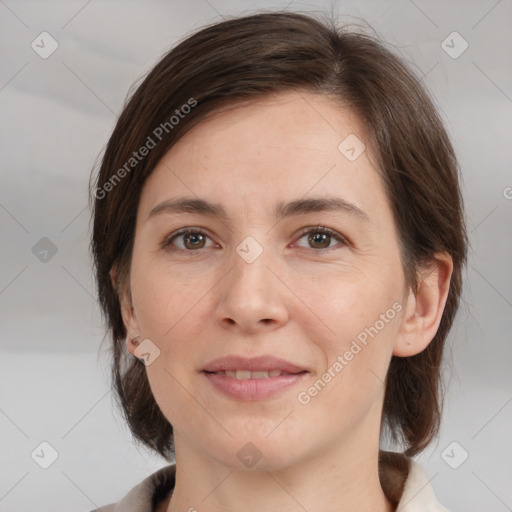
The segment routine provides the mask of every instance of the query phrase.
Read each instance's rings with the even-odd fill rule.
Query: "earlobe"
[[[130,345],[129,342],[139,336],[140,332],[134,308],[131,302],[130,298],[123,294],[120,298],[121,312],[127,335],[127,339],[128,349],[133,353],[134,346]]]
[[[135,355],[134,351],[137,347],[140,341],[140,333],[137,322],[134,309],[132,305],[127,303],[126,299],[121,301],[121,312],[127,335],[126,338],[126,346],[129,351],[132,355]]]
[[[136,317],[129,290],[123,290],[124,287],[118,286],[117,277],[117,267],[115,264],[111,269],[109,273],[113,288],[117,292],[123,321],[127,335],[126,340],[126,345],[131,354],[135,356],[134,351],[137,347],[137,343],[132,341],[137,341],[140,337],[139,333],[140,333]]]
[[[415,294],[411,289],[407,299],[401,326],[394,349],[393,354],[398,357],[409,357],[420,353],[429,345],[438,330],[448,295],[451,276],[453,268],[453,262],[451,256],[445,253],[440,253],[435,255],[429,264],[420,271],[418,288]]]

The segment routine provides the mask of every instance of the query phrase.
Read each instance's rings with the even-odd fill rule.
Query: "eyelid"
[[[308,233],[318,232],[327,234],[338,241],[343,246],[352,246],[352,242],[345,236],[333,229],[322,225],[316,225],[303,227],[295,238],[296,240],[301,238]],[[207,229],[199,227],[190,226],[188,227],[180,228],[164,238],[161,245],[164,249],[171,245],[173,241],[181,236],[192,233],[204,235],[213,242],[213,238],[208,233]],[[190,253],[199,252],[201,249],[193,250],[188,250],[179,248],[175,248],[174,251],[182,251]],[[315,252],[324,251],[338,247],[336,246],[323,249],[305,248]]]
[[[340,243],[345,246],[351,246],[353,245],[350,239],[337,231],[331,228],[321,225],[316,225],[312,226],[306,227],[299,232],[297,240],[301,238],[305,235],[312,232],[318,232],[325,233],[336,239]],[[322,249],[318,249],[308,248],[311,250],[317,252],[321,251]],[[332,247],[326,248],[324,250],[334,249],[336,246]]]
[[[196,234],[200,234],[205,236],[213,242],[213,238],[209,235],[207,230],[205,228],[190,226],[173,231],[170,235],[164,237],[160,245],[164,249],[171,245],[173,241],[181,236],[192,233]],[[178,251],[189,252],[187,253],[199,252],[199,248],[197,251],[178,248],[177,247],[172,250]]]

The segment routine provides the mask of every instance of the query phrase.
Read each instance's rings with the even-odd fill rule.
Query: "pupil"
[[[324,247],[328,247],[329,245],[329,237],[331,236],[325,233],[314,233],[316,234],[310,236],[309,239],[310,243],[315,244],[321,244],[323,248]],[[324,243],[327,241],[327,244]]]
[[[185,235],[185,239],[186,239],[185,243],[186,245],[190,244],[193,248],[196,248],[202,246],[201,242],[203,241],[203,235],[196,233],[194,234],[189,234]]]

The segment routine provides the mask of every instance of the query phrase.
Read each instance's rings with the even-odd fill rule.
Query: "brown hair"
[[[425,350],[412,357],[393,357],[388,372],[381,425],[393,441],[403,443],[406,454],[413,455],[424,449],[438,431],[441,406],[440,369],[444,343],[458,307],[462,281],[461,272],[466,259],[467,241],[456,157],[442,122],[428,94],[407,66],[375,37],[298,13],[270,12],[229,19],[207,27],[188,37],[162,57],[133,93],[125,105],[107,145],[91,196],[94,223],[91,247],[93,253],[99,298],[113,344],[112,373],[117,399],[135,438],[167,459],[173,455],[172,427],[162,413],[151,392],[144,365],[130,355],[124,345],[126,333],[120,310],[120,294],[127,288],[137,209],[142,186],[160,159],[178,139],[207,116],[237,102],[249,101],[265,94],[293,89],[328,95],[355,110],[366,129],[368,140],[374,149],[392,208],[400,239],[402,263],[408,284],[416,290],[418,266],[431,260],[435,253],[448,252],[453,260],[453,270],[447,302],[437,334]],[[117,286],[112,286],[108,273],[115,264],[117,268]],[[151,140],[156,144],[149,151],[138,151]]]

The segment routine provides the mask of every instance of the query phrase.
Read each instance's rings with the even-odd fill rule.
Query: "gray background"
[[[87,188],[90,169],[109,136],[130,85],[159,59],[161,54],[191,30],[226,16],[267,8],[337,12],[350,22],[363,18],[409,62],[432,93],[442,113],[459,156],[472,247],[462,308],[450,337],[446,371],[449,388],[440,439],[419,458],[440,500],[452,511],[512,511],[512,452],[509,432],[512,421],[512,391],[510,383],[512,310],[511,231],[512,190],[510,129],[512,117],[512,4],[511,0],[451,1],[401,0],[385,2],[237,2],[233,0],[60,2],[0,0],[1,47],[0,88],[1,169],[0,218],[2,232],[0,286],[1,323],[0,394],[0,511],[86,510],[120,499],[127,490],[167,462],[134,445],[125,425],[114,409],[105,354],[100,346],[104,332],[95,297],[88,249],[89,223]],[[43,30],[51,34],[60,46],[48,59],[42,59],[30,46]],[[42,469],[30,455],[45,440],[58,452],[59,457],[48,469]],[[462,49],[463,39],[446,38],[456,30],[470,46],[456,59],[445,51],[447,43],[455,53]],[[45,254],[45,237],[51,240],[58,252]],[[40,460],[50,456],[47,448]]]

